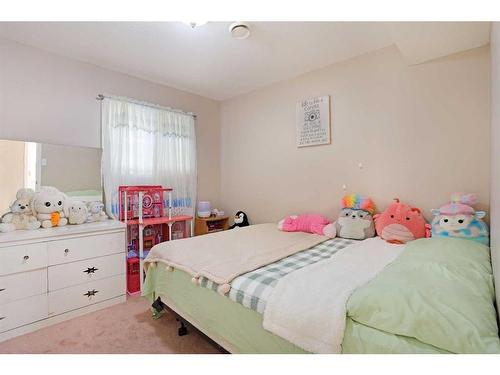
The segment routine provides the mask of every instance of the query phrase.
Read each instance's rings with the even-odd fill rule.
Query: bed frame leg
[[[166,311],[162,302],[161,303],[161,299],[159,297],[152,303],[151,307],[152,317],[154,319],[158,319],[162,317],[166,312]]]
[[[165,309],[164,308],[160,298],[159,296],[152,304],[151,307],[155,309],[158,312],[160,312]]]
[[[161,303],[162,308],[170,313],[175,317],[176,321],[180,323],[180,327],[178,329],[178,336],[183,336],[189,334],[186,324],[195,332],[197,332],[218,349],[221,353],[228,354],[230,353],[228,351],[218,344],[213,340],[200,331],[194,326],[192,326],[189,322],[185,320],[177,313],[169,307],[161,302],[161,300],[158,301]]]
[[[176,320],[180,322],[180,327],[178,329],[178,336],[183,336],[188,334],[187,328],[182,320],[176,319]]]

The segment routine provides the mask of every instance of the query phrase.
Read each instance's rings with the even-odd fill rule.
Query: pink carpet
[[[85,353],[89,354],[100,353],[191,353],[196,354],[219,352],[199,334],[191,329],[187,336],[179,337],[177,333],[178,323],[172,315],[167,313],[158,320],[152,320],[149,304],[143,297],[129,297],[126,303],[117,305],[76,318],[21,336],[0,343],[0,353]]]

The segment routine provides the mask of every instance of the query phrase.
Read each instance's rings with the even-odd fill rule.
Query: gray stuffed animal
[[[375,204],[370,198],[362,196],[358,194],[350,194],[344,196],[341,201],[342,210],[335,224],[337,233],[337,236],[351,239],[362,240],[367,238],[374,237],[376,232],[373,218],[372,216],[375,211]]]
[[[337,236],[345,238],[360,240],[376,236],[375,235],[375,228],[372,215],[366,211],[348,208],[344,208],[336,222]]]

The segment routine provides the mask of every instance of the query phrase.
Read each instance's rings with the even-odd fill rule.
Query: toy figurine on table
[[[234,224],[232,224],[229,228],[229,229],[233,229],[239,227],[245,227],[250,225],[249,222],[248,218],[246,213],[242,211],[239,211],[235,214],[234,219]]]

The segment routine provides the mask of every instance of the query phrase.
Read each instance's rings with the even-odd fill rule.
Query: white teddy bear
[[[66,205],[67,213],[69,224],[82,224],[86,222],[88,217],[88,210],[87,206],[84,202],[78,201],[68,201]]]
[[[1,217],[0,232],[8,232],[25,229],[33,230],[39,228],[41,224],[33,214],[32,207],[32,200],[35,193],[32,189],[24,188],[17,190],[16,199],[10,207],[10,212]]]
[[[87,205],[88,211],[88,215],[87,222],[94,222],[107,220],[108,218],[105,212],[103,211],[104,205],[103,203],[98,201],[93,201],[95,202],[88,202]]]
[[[43,228],[48,228],[56,226],[63,226],[69,222],[64,212],[65,203],[67,199],[66,195],[55,188],[50,186],[42,186],[39,192],[36,192],[33,201],[33,211],[40,222]]]

